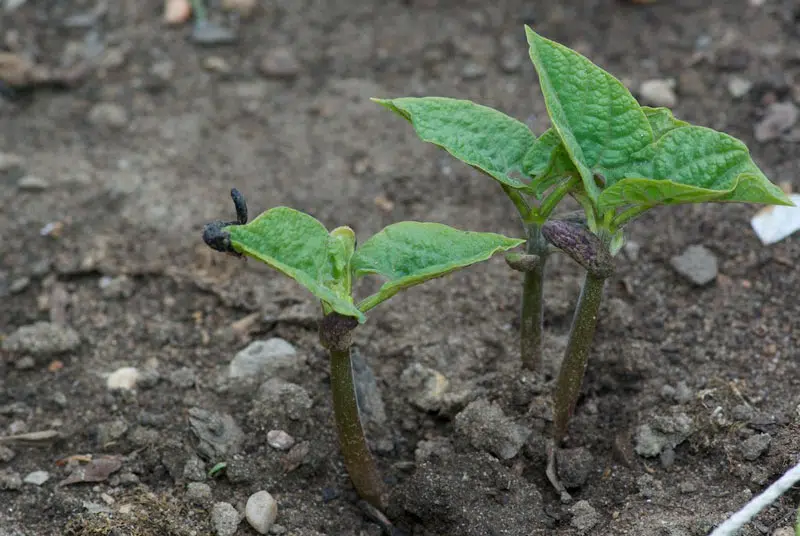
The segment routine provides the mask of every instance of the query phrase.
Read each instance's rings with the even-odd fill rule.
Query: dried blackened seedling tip
[[[243,225],[247,223],[248,219],[248,214],[246,202],[244,197],[242,193],[235,188],[231,189],[231,196],[234,203],[235,208],[237,217],[238,224]]]
[[[243,256],[234,250],[231,243],[229,234],[223,230],[226,227],[234,225],[243,225],[247,223],[248,217],[246,202],[243,195],[235,187],[231,191],[231,197],[234,203],[237,217],[237,221],[217,221],[211,222],[205,225],[203,231],[203,239],[206,244],[214,250],[230,254],[239,257]]]

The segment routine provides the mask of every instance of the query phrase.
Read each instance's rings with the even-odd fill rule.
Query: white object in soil
[[[751,220],[752,227],[762,244],[767,245],[777,243],[800,229],[800,194],[789,194],[790,200],[798,206],[793,207],[785,206],[768,206],[759,211]]]
[[[107,388],[110,390],[132,390],[141,376],[138,370],[134,367],[123,367],[112,372],[107,379]]]
[[[278,512],[277,509],[277,503],[273,497],[266,491],[262,490],[250,496],[246,504],[245,512],[245,516],[249,524],[260,534],[266,534],[276,521]]]

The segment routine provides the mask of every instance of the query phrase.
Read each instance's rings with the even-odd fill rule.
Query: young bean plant
[[[299,283],[321,301],[320,341],[329,353],[334,416],[344,463],[356,490],[362,498],[378,509],[386,508],[386,496],[383,483],[369,450],[360,419],[351,363],[352,332],[357,326],[366,321],[365,313],[405,289],[488,259],[496,253],[507,251],[520,245],[525,241],[492,233],[466,232],[440,224],[408,221],[389,225],[358,247],[353,229],[343,226],[328,232],[322,223],[309,215],[287,207],[272,208],[248,223],[246,203],[237,189],[230,191],[237,211],[237,221],[214,221],[204,226],[203,239],[213,249],[237,256],[247,256],[263,262]],[[386,280],[377,292],[356,303],[352,294],[353,281],[369,273],[379,276]]]
[[[468,101],[436,97],[384,99],[375,100],[408,120],[422,139],[442,147],[457,158],[495,179],[518,209],[527,236],[527,255],[508,255],[509,265],[525,271],[521,316],[521,349],[523,365],[534,370],[541,367],[542,293],[544,266],[551,245],[567,254],[587,270],[553,396],[554,428],[548,452],[548,476],[556,488],[563,491],[556,474],[554,451],[564,438],[579,394],[596,326],[604,284],[614,271],[614,258],[624,244],[623,228],[653,207],[688,203],[723,202],[793,205],[786,195],[765,176],[751,158],[745,143],[723,133],[676,119],[669,109],[641,106],[621,82],[577,52],[541,36],[526,26],[530,56],[537,73],[552,127],[538,138],[522,123],[498,111]],[[552,218],[553,209],[569,194],[583,208],[581,217]]]

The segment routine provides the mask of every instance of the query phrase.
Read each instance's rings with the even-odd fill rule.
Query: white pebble
[[[34,471],[25,476],[24,481],[25,483],[40,486],[46,482],[51,477],[47,471]]]
[[[132,390],[141,376],[139,371],[134,367],[123,367],[112,372],[107,379],[107,388],[110,390]]]
[[[642,83],[640,87],[640,95],[644,105],[645,104],[660,107],[674,107],[677,102],[677,97],[675,93],[675,81],[670,79],[669,80],[661,79],[652,79]]]
[[[278,450],[289,450],[295,443],[295,439],[283,430],[270,430],[267,435],[267,441],[270,446]]]
[[[247,502],[245,510],[245,516],[249,524],[260,534],[267,534],[269,530],[275,522],[278,514],[276,500],[266,491],[262,490],[250,496]]]

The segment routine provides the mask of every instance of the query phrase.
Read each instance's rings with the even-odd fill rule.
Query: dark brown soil
[[[6,352],[0,361],[0,434],[57,429],[62,439],[39,446],[6,445],[17,455],[0,466],[0,474],[49,471],[50,481],[0,492],[0,535],[211,534],[210,506],[195,506],[187,497],[183,466],[196,449],[187,414],[193,406],[230,415],[246,434],[239,451],[226,457],[228,472],[209,480],[214,500],[242,507],[250,493],[266,488],[279,502],[278,522],[288,535],[377,535],[381,530],[357,509],[333,433],[327,366],[315,329],[316,306],[305,290],[254,263],[212,253],[199,240],[203,222],[234,216],[228,192],[234,185],[248,197],[251,214],[282,204],[310,212],[330,227],[349,224],[364,238],[393,221],[412,219],[444,222],[465,229],[520,233],[512,208],[495,183],[417,140],[408,125],[368,100],[372,97],[436,95],[466,98],[501,109],[542,132],[549,126],[533,68],[527,59],[523,25],[579,50],[636,89],[647,78],[677,79],[677,117],[728,132],[744,140],[769,177],[799,187],[800,147],[788,137],[757,144],[752,131],[770,103],[799,98],[798,7],[792,0],[660,0],[649,6],[609,0],[519,1],[268,1],[239,23],[237,45],[200,48],[188,39],[191,27],[165,28],[157,1],[110,2],[102,23],[66,29],[61,22],[94,6],[87,2],[28,2],[0,18],[0,36],[55,67],[94,51],[102,64],[80,87],[62,91],[44,88],[0,102],[0,151],[23,158],[22,167],[0,172],[0,335],[41,320],[67,324],[82,337],[78,349],[18,366],[23,356]],[[410,535],[572,535],[702,535],[796,462],[799,450],[800,238],[762,247],[748,224],[757,207],[708,205],[658,209],[631,226],[629,239],[640,246],[636,263],[621,254],[607,296],[588,372],[566,447],[585,447],[592,456],[587,480],[564,505],[544,478],[544,440],[549,430],[547,402],[581,279],[577,266],[559,257],[550,266],[547,294],[548,378],[544,384],[520,371],[515,339],[521,279],[499,258],[413,290],[374,311],[356,334],[356,347],[374,372],[387,419],[369,430],[382,469],[395,492],[388,516]],[[470,398],[439,416],[414,409],[401,386],[401,373],[414,362],[441,371],[457,389],[498,404],[508,417],[533,431],[518,456],[503,462],[472,447],[457,430],[453,416]],[[253,406],[257,384],[228,380],[228,363],[249,341],[283,337],[304,357],[290,380],[307,390],[314,404],[297,418]],[[644,458],[633,452],[638,428],[684,413],[691,420],[691,435],[661,457]],[[124,467],[104,482],[58,487],[67,470],[55,461],[74,454],[121,454]],[[672,270],[669,260],[692,244],[704,244],[719,257],[716,283],[697,289]],[[768,534],[792,524],[797,497],[789,494],[760,516],[743,534]],[[267,78],[258,71],[262,59],[278,46],[288,47],[301,64],[294,78]],[[293,463],[265,443],[270,429],[283,429],[309,449]],[[135,391],[109,393],[104,377],[128,365],[148,372]],[[768,449],[751,462],[742,455],[744,439],[763,432],[772,438]],[[727,89],[732,75],[752,81],[751,92],[736,100]],[[22,175],[44,178],[48,187],[34,191],[17,186]],[[98,117],[97,103],[110,103],[127,112],[120,118]],[[573,514],[576,501],[588,501],[597,523]],[[238,333],[230,326],[255,312],[252,328]],[[114,421],[123,433],[109,442],[101,439]],[[59,235],[41,236],[45,224],[61,224]],[[243,520],[237,534],[256,534]]]

